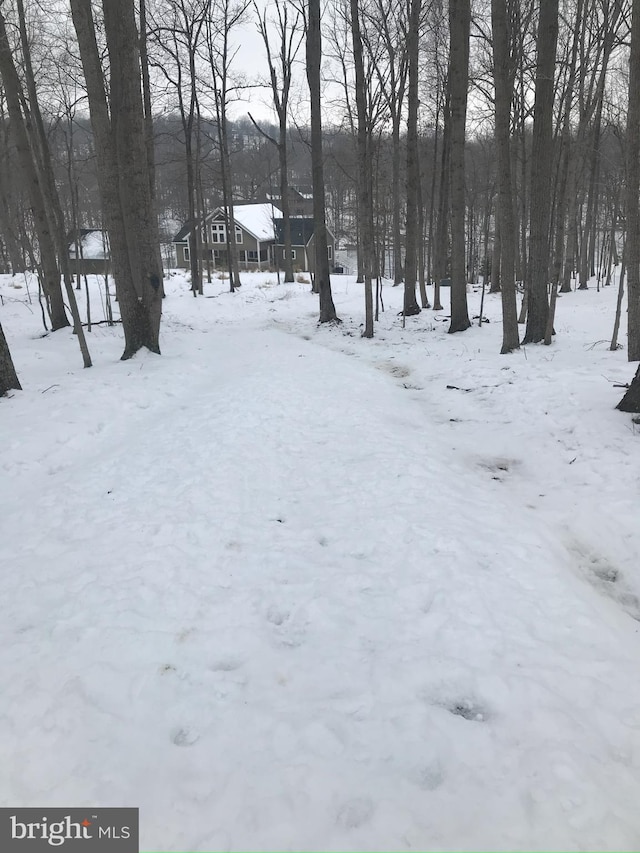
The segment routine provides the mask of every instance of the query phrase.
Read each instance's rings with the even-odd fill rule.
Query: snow
[[[280,209],[274,205],[269,203],[257,204],[240,205],[234,206],[233,211],[235,222],[250,233],[259,241],[273,241],[275,237],[274,225],[273,223],[274,219],[282,217],[282,213]]]
[[[82,240],[82,250],[81,255],[83,259],[102,260],[109,257],[108,234],[99,230],[94,230],[83,235]],[[69,248],[69,257],[75,258],[76,248],[73,242]]]
[[[0,806],[140,806],[142,850],[636,850],[640,848],[640,529],[638,525],[640,437],[631,417],[613,409],[636,368],[608,347],[615,304],[614,288],[569,294],[559,300],[555,343],[500,357],[500,297],[485,297],[487,324],[450,337],[444,311],[400,320],[401,288],[384,287],[385,308],[372,341],[360,338],[364,294],[351,276],[332,279],[342,326],[317,327],[317,303],[307,283],[277,284],[275,274],[244,274],[241,292],[231,294],[222,278],[205,285],[206,298],[195,300],[177,272],[166,280],[161,358],[145,352],[121,363],[121,330],[96,325],[88,337],[95,366],[83,371],[75,340],[67,330],[43,337],[37,304],[28,304],[24,279],[0,278],[0,316],[24,390],[0,401],[0,630],[1,646]],[[479,292],[469,292],[472,313],[478,314]]]

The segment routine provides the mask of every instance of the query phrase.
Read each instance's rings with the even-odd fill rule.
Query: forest
[[[0,850],[15,848],[7,814],[31,808],[39,823],[65,821],[61,803],[83,811],[88,834],[109,808],[136,811],[140,831],[127,850],[185,851],[640,850],[640,529],[638,522],[640,432],[640,0],[93,0],[1,0],[0,9],[0,799]]]
[[[312,288],[320,295],[319,322],[334,322],[325,229],[330,226],[339,246],[354,247],[365,301],[365,337],[373,336],[383,278],[404,289],[403,316],[441,307],[440,282],[451,283],[451,333],[468,328],[467,284],[482,279],[491,291],[502,293],[503,354],[525,343],[552,343],[557,295],[586,287],[591,278],[610,286],[613,270],[622,263],[620,310],[626,309],[628,360],[640,359],[639,135],[637,5],[627,0],[591,0],[472,3],[466,0],[396,4],[379,0],[298,4],[281,0],[267,6],[235,0],[149,0],[138,5],[120,0],[100,7],[85,0],[67,4],[18,1],[4,4],[0,16],[1,259],[5,272],[37,271],[51,330],[74,324],[86,367],[91,362],[75,303],[69,263],[69,242],[85,228],[107,231],[128,357],[144,346],[159,352],[163,260],[169,266],[171,237],[184,222],[203,222],[208,211],[221,204],[232,234],[234,203],[279,198],[284,222],[285,259],[291,256],[289,196],[292,188],[306,187],[312,197],[317,266]],[[189,235],[192,293],[202,294],[202,223]],[[240,49],[249,28],[258,39],[263,56],[249,64]],[[2,392],[17,384],[3,335]],[[230,288],[240,281],[234,241],[228,243]],[[637,391],[631,388],[623,406],[638,407]],[[285,260],[285,281],[292,281],[293,265]]]

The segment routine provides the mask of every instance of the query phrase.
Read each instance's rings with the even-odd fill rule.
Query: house
[[[97,229],[78,229],[67,236],[70,273],[80,275],[107,275],[110,271],[110,258],[108,234],[105,230]]]
[[[314,219],[309,217],[290,217],[291,246],[293,266],[294,270],[315,273]],[[276,241],[275,251],[277,264],[281,269],[284,265],[285,254],[284,241],[284,222],[282,218],[275,219]],[[327,226],[327,233],[328,255],[330,268],[334,267],[335,237]]]
[[[271,203],[237,203],[232,207],[235,223],[235,238],[240,268],[247,270],[257,270],[273,265],[275,237],[274,220],[282,215],[281,210]],[[227,235],[225,211],[223,207],[219,207],[206,216],[202,225],[202,257],[205,262],[211,262],[214,267],[227,267]],[[194,226],[193,222],[187,222],[173,239],[172,243],[175,247],[177,268],[187,269],[190,265],[189,239]]]

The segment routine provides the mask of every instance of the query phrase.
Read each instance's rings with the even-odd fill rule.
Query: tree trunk
[[[418,275],[418,280],[421,309],[428,309],[431,307],[428,298],[426,286],[426,254],[425,250],[426,232],[426,224],[425,209],[423,201],[423,184],[418,161],[417,205],[418,211],[418,246],[417,253]]]
[[[371,142],[370,129],[367,119],[367,96],[363,56],[363,49],[359,15],[358,0],[350,0],[352,39],[355,70],[355,88],[357,119],[358,185],[358,211],[360,223],[360,240],[362,252],[365,300],[365,323],[362,337],[372,338],[374,333],[372,278],[372,269],[374,254],[373,231],[373,216],[371,186]]]
[[[21,386],[18,379],[7,342],[0,322],[0,396],[5,395],[10,389],[21,390]]]
[[[490,289],[489,293],[497,293],[501,292],[501,271],[502,257],[501,238],[499,220],[499,210],[498,206],[500,203],[498,187],[498,194],[496,212],[496,222],[495,226],[491,260]]]
[[[126,0],[109,0],[104,2],[105,31],[110,59],[110,101],[108,106],[104,85],[103,71],[99,57],[90,0],[71,0],[71,10],[85,76],[98,165],[98,177],[125,339],[124,359],[131,358],[142,346],[159,354],[159,335],[162,301],[162,268],[158,268],[159,244],[156,220],[151,198],[146,149],[137,34],[133,6]]]
[[[549,234],[551,211],[551,175],[553,135],[554,76],[558,27],[558,0],[540,0],[540,15],[538,29],[532,153],[531,170],[536,179],[532,182],[531,195],[528,306],[526,330],[523,343],[534,343],[544,341],[549,309],[547,291],[549,280]]]
[[[451,318],[449,333],[463,331],[470,326],[467,303],[467,290],[465,255],[465,139],[469,56],[470,0],[449,0],[450,40],[449,78],[451,97],[451,149],[450,158],[451,212]]]
[[[407,96],[407,133],[406,146],[407,150],[406,171],[406,217],[403,316],[417,315],[421,312],[416,297],[418,224],[417,195],[418,183],[420,179],[418,159],[418,131],[417,127],[418,109],[418,76],[419,30],[422,5],[422,0],[411,0],[407,38],[408,77]]]
[[[401,153],[400,134],[400,127],[402,108],[402,104],[398,104],[393,118],[392,133],[392,220],[393,242],[393,276],[394,286],[401,284],[404,277],[402,258],[401,209],[400,172],[401,168],[400,157]]]
[[[451,131],[449,86],[447,80],[446,87],[446,98],[443,112],[444,118],[444,124],[439,187],[434,260],[434,291],[433,310],[443,310],[440,297],[440,283],[447,275],[447,258],[449,243],[449,231],[448,227],[449,215],[449,201],[450,141]]]
[[[514,207],[510,144],[510,112],[513,90],[512,79],[512,64],[509,53],[509,36],[506,0],[492,0],[492,20],[495,92],[495,131],[498,183],[497,214],[498,222],[496,241],[499,247],[498,258],[493,258],[491,291],[494,292],[494,270],[499,269],[499,285],[501,289],[503,330],[501,353],[505,354],[519,348],[515,275],[515,262],[517,238],[513,216]]]
[[[280,201],[283,218],[283,238],[285,255],[284,260],[284,283],[294,282],[293,260],[292,255],[289,191],[286,112],[280,122],[278,150],[280,171]]]
[[[625,412],[640,413],[640,366],[639,366],[629,388],[616,408]]]
[[[626,224],[625,259],[627,270],[628,314],[628,361],[640,360],[640,166],[640,87],[637,83],[640,79],[640,0],[632,0],[631,48],[629,66],[629,89],[626,146]]]
[[[572,43],[568,82],[565,93],[565,107],[560,144],[556,201],[551,292],[549,311],[544,341],[545,345],[550,345],[552,340],[558,291],[563,273],[563,266],[567,217],[569,202],[568,182],[570,174],[571,131],[571,116],[573,104],[580,30],[577,25]],[[576,13],[578,23],[582,21],[583,0],[578,0]]]
[[[311,147],[313,198],[315,266],[314,273],[314,286],[319,295],[319,323],[339,321],[332,297],[329,268],[326,224],[322,132],[320,69],[322,54],[320,18],[320,0],[308,0],[308,13],[306,47],[306,72],[310,94],[311,128]]]

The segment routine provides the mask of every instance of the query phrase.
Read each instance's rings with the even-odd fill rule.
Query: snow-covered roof
[[[261,203],[233,206],[233,213],[236,224],[240,226],[251,234],[259,241],[270,241],[275,239],[274,224],[273,220],[282,217],[282,211],[271,203]]]
[[[92,260],[102,260],[109,259],[109,248],[108,235],[106,231],[97,230],[81,230],[81,250],[80,255],[83,259]],[[76,259],[76,243],[74,237],[69,245],[69,258]]]

